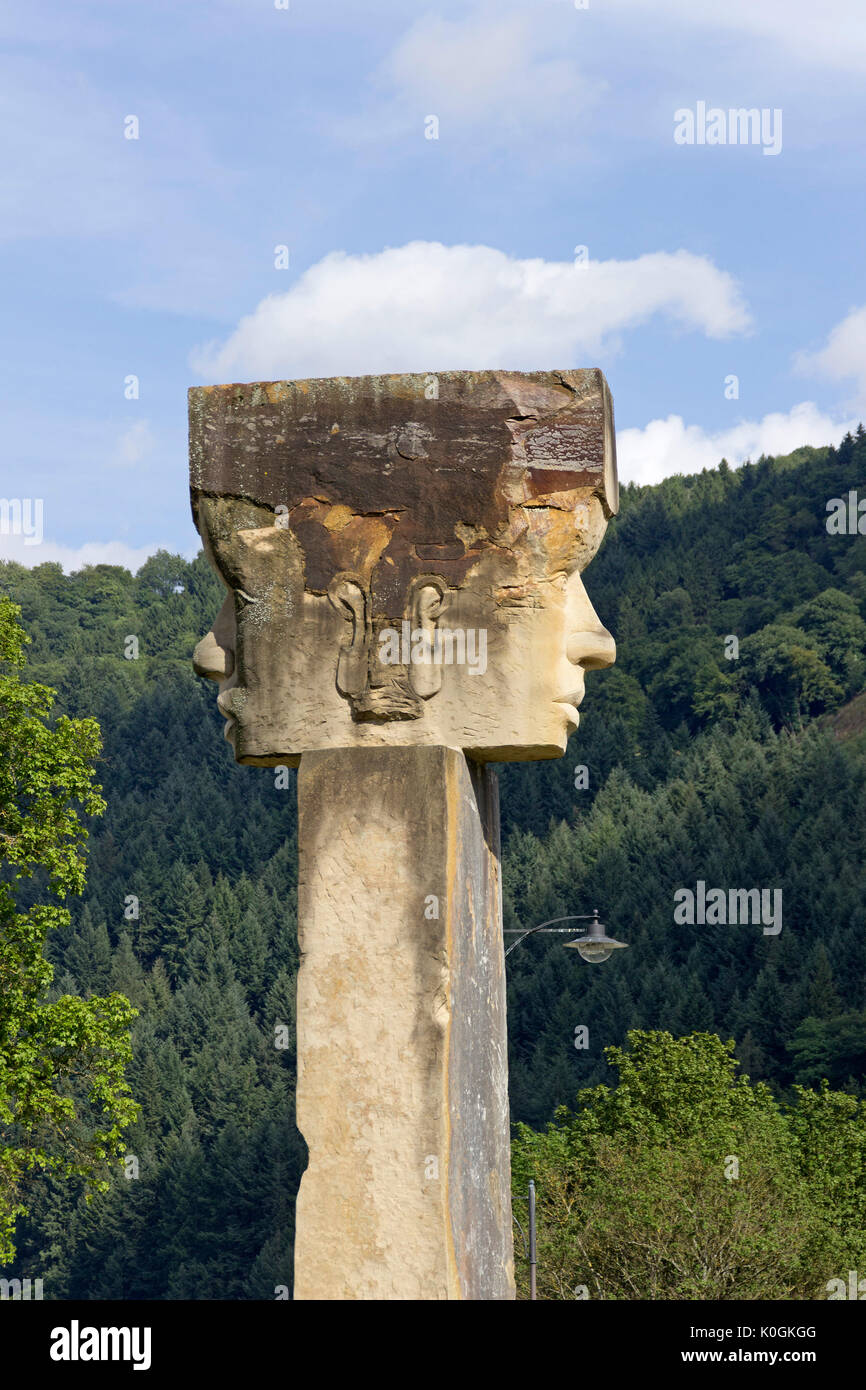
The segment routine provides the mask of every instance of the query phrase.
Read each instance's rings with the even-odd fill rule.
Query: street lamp
[[[608,959],[614,950],[627,948],[628,944],[614,939],[606,934],[604,924],[599,920],[598,909],[590,915],[571,915],[549,920],[526,931],[508,929],[504,934],[515,934],[519,931],[518,939],[508,947],[505,953],[506,957],[526,938],[540,931],[570,934],[574,929],[554,925],[566,921],[586,921],[590,924],[586,932],[563,944],[569,948],[576,948],[583,959],[589,963],[600,963]]]
[[[505,958],[523,941],[537,932],[545,932],[571,934],[574,928],[557,925],[563,922],[583,921],[589,923],[587,930],[582,934],[563,944],[567,947],[577,949],[583,959],[589,963],[600,963],[608,959],[615,950],[627,948],[628,944],[609,937],[596,909],[591,915],[570,915],[548,920],[528,930],[516,929],[507,929],[504,934],[518,937],[505,951]],[[536,1195],[534,1179],[529,1181],[529,1238],[528,1245],[522,1226],[517,1222],[523,1238],[530,1265],[530,1300],[537,1300],[536,1268],[537,1264],[536,1239]]]

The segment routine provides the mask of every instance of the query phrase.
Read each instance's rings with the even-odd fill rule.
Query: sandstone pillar
[[[496,773],[468,762],[459,749],[406,747],[304,753],[299,772],[299,942],[300,946],[297,1123],[310,1149],[296,1209],[295,1299],[505,1299],[513,1297],[505,992],[499,863]]]

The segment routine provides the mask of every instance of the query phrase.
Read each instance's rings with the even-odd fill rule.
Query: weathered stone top
[[[193,493],[243,497],[267,506],[295,508],[306,497],[327,495],[327,500],[364,513],[411,510],[425,529],[439,522],[444,532],[454,521],[483,526],[492,535],[508,501],[529,500],[561,490],[586,487],[602,498],[608,516],[618,508],[612,403],[604,375],[597,369],[524,373],[493,371],[336,378],[198,387],[189,391],[190,473]]]

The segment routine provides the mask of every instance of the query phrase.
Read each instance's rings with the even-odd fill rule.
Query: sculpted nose
[[[612,635],[600,624],[599,627],[575,633],[568,639],[567,654],[569,661],[586,669],[597,669],[611,666],[616,661],[616,646]]]
[[[218,642],[212,629],[197,645],[193,655],[193,667],[197,675],[220,681],[229,678],[233,671],[233,657],[231,651]]]

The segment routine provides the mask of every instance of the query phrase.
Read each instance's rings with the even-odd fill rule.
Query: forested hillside
[[[560,762],[501,769],[506,928],[598,907],[612,934],[630,944],[605,965],[587,966],[556,937],[535,937],[509,957],[512,1117],[539,1128],[582,1087],[608,1079],[602,1051],[634,1029],[703,1030],[734,1038],[743,1068],[784,1097],[795,1084],[815,1085],[825,1075],[837,1089],[866,1096],[866,714],[866,536],[827,532],[827,503],[856,489],[866,499],[866,432],[833,450],[804,449],[789,457],[623,491],[623,509],[585,578],[590,597],[620,646],[617,667],[589,675],[580,729]],[[122,990],[138,1008],[130,1083],[143,1115],[129,1142],[139,1176],[118,1176],[109,1194],[88,1204],[45,1182],[19,1235],[18,1273],[43,1276],[47,1298],[273,1298],[275,1285],[291,1285],[292,1207],[306,1152],[292,1122],[296,855],[294,777],[285,788],[270,769],[235,767],[209,685],[192,675],[190,653],[215,616],[223,591],[206,563],[159,554],[137,573],[100,565],[66,578],[58,566],[0,566],[0,587],[22,606],[31,676],[58,689],[60,711],[99,719],[105,743],[99,774],[109,810],[92,828],[87,890],[68,931],[52,940],[56,992]],[[709,887],[782,889],[784,926],[774,937],[755,926],[674,925],[674,892],[701,880]],[[289,1025],[289,1047],[273,1046],[277,1023]],[[576,1026],[588,1027],[588,1048],[575,1048]]]

